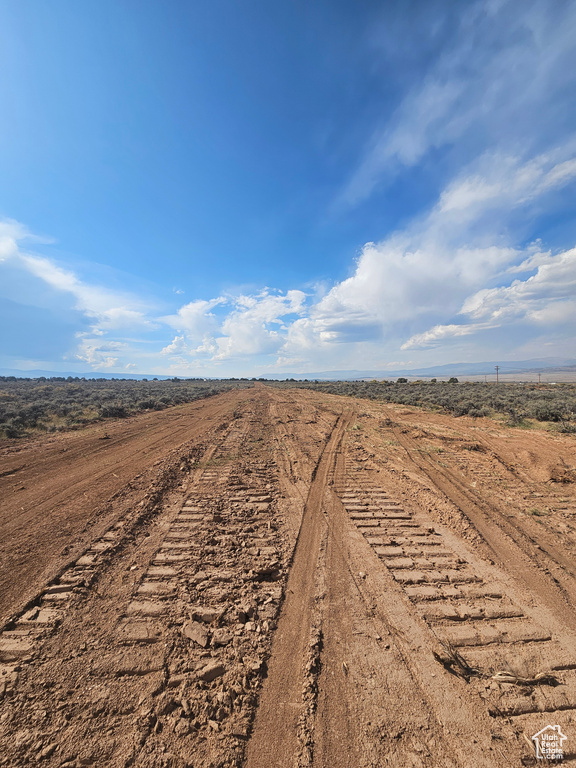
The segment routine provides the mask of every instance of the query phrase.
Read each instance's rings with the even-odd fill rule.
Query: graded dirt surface
[[[574,436],[502,427],[490,419],[453,418],[407,407],[258,385],[187,405],[73,433],[0,445],[0,766],[217,768],[221,766],[324,768],[539,765],[532,736],[548,726],[560,727],[564,763],[576,762],[576,444]]]

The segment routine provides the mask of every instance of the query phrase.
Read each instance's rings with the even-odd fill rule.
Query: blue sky
[[[349,369],[409,368],[448,362],[575,356],[576,284],[576,3],[551,0],[278,1],[106,0],[3,0],[0,13],[0,368],[219,376]]]

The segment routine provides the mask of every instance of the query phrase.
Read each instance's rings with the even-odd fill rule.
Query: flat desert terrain
[[[455,418],[410,407],[258,384],[196,402],[78,431],[0,444],[0,766],[191,768],[317,768],[420,767],[481,768],[540,765],[532,736],[550,725],[561,729],[565,764],[576,764],[576,437],[502,426],[490,419]]]

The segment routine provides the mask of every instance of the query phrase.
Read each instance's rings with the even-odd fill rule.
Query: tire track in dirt
[[[494,752],[489,738],[477,738],[477,729],[483,725],[463,701],[454,709],[458,694],[451,680],[444,686],[438,685],[434,663],[429,664],[421,652],[427,642],[423,629],[409,604],[399,599],[398,588],[386,574],[375,554],[348,516],[337,494],[330,492],[330,502],[326,504],[328,535],[326,558],[325,589],[321,604],[323,646],[319,665],[317,706],[313,727],[313,766],[344,768],[351,766],[399,765],[406,766],[494,766]],[[341,455],[334,481],[334,491],[344,493],[348,485],[344,459]]]
[[[554,577],[566,591],[572,604],[576,593],[576,565],[574,559],[574,555],[559,536],[541,526],[537,526],[529,519],[505,513],[495,504],[488,502],[490,520],[497,520],[497,524],[524,550],[528,552],[531,559],[536,559],[542,570],[548,570],[551,564],[559,566],[555,570]],[[518,464],[513,464],[501,455],[490,438],[482,436],[477,439],[479,444],[506,471],[508,487],[513,486],[517,495],[540,502],[545,498],[550,505],[562,511],[569,520],[576,512],[576,502],[569,497],[563,497],[559,493],[546,489],[548,496],[536,490],[536,484]],[[482,490],[489,489],[491,479],[481,461],[473,461],[473,453],[467,461]],[[448,465],[441,470],[461,492],[467,490],[457,472]]]
[[[535,542],[531,541],[526,534],[506,521],[498,510],[461,482],[457,476],[445,468],[441,468],[426,456],[419,452],[412,439],[394,427],[393,431],[398,442],[405,450],[411,462],[429,478],[439,490],[455,503],[476,529],[489,546],[498,562],[507,569],[513,562],[515,576],[523,580],[545,605],[572,628],[576,630],[576,614],[572,608],[576,594],[576,584],[573,579],[576,575],[576,569],[571,561],[550,548],[552,560],[562,567],[570,579],[560,584],[558,579],[549,577],[547,564],[541,562],[542,554]]]
[[[221,395],[197,405],[184,406],[185,413],[174,418],[165,412],[145,415],[132,419],[130,424],[120,423],[107,425],[107,431],[118,444],[112,445],[99,439],[100,428],[30,443],[18,451],[19,462],[25,461],[25,466],[18,474],[18,488],[25,486],[23,490],[13,490],[14,477],[8,476],[0,482],[0,492],[3,502],[0,518],[0,541],[6,543],[0,555],[0,616],[5,619],[33,596],[43,583],[51,579],[84,548],[91,539],[102,535],[114,522],[121,507],[119,495],[126,497],[126,503],[140,503],[138,492],[145,495],[147,485],[155,480],[154,469],[171,449],[185,452],[188,445],[211,431],[213,418],[228,419],[237,405],[254,395],[252,389]],[[16,460],[15,456],[3,456],[2,463]],[[184,423],[173,433],[174,421]],[[128,435],[116,437],[127,429]],[[168,423],[162,423],[161,417],[167,418]]]
[[[394,601],[394,625],[382,622],[383,594],[377,590],[373,593],[367,588],[366,573],[358,568],[373,570],[364,550],[365,542],[356,540],[345,512],[333,493],[330,502],[326,507],[328,532],[325,562],[325,587],[320,599],[319,615],[323,641],[316,684],[317,699],[310,731],[310,766],[342,768],[382,765],[415,766],[429,765],[453,767],[457,764],[439,736],[441,729],[432,706],[424,694],[422,683],[408,667],[398,642],[396,625],[398,602]]]
[[[218,440],[209,445],[189,477],[188,487],[180,490],[121,547],[103,554],[112,540],[106,535],[44,592],[38,603],[0,636],[0,697],[4,697],[0,720],[0,765],[25,766],[40,759],[48,766],[106,765],[112,768],[139,766],[238,765],[250,725],[282,591],[286,552],[276,521],[277,474],[266,429],[266,403],[247,403],[245,415],[222,431]]]
[[[34,467],[35,473],[34,478],[41,477],[41,494],[36,490],[37,497],[32,500],[52,510],[69,497],[79,496],[96,483],[100,484],[104,478],[119,477],[112,471],[120,469],[127,459],[138,462],[152,452],[162,456],[166,451],[167,436],[176,444],[194,436],[199,426],[190,424],[187,418],[177,416],[175,424],[164,425],[151,436],[143,423],[144,431],[116,437],[96,445],[84,446],[65,457],[69,475],[66,485],[63,489],[61,475],[54,476],[53,466],[55,455],[48,456]],[[25,498],[18,497],[18,503],[24,502],[28,507],[14,508],[10,518],[2,521],[2,533],[14,535],[18,529],[27,525],[31,516],[37,515],[37,505],[32,506]],[[89,461],[92,467],[90,486],[82,473],[76,480],[73,464],[75,459],[79,459],[84,466]],[[230,406],[220,402],[214,410],[216,415],[220,415]],[[21,475],[18,482],[26,482],[33,479]],[[201,429],[206,429],[206,424],[202,424]],[[64,451],[69,454],[67,446]]]
[[[487,713],[503,726],[498,738],[506,742],[510,760],[514,755],[525,764],[533,758],[529,751],[526,755],[525,741],[544,726],[543,716],[567,729],[576,722],[576,660],[574,636],[543,607],[537,611],[523,605],[506,578],[498,579],[498,571],[463,550],[462,545],[420,511],[408,512],[388,494],[378,481],[378,474],[360,464],[349,468],[346,480],[337,490],[349,517],[400,588],[430,632],[428,647],[452,674],[461,674],[474,703],[482,702]],[[548,671],[561,685],[521,684]],[[509,672],[508,683],[494,678],[498,672]],[[461,670],[454,651],[470,666]],[[481,734],[481,719],[477,713],[474,719]]]
[[[293,766],[301,750],[298,738],[298,725],[303,709],[304,667],[310,635],[318,559],[325,523],[321,512],[328,481],[336,459],[336,454],[351,416],[349,411],[339,418],[320,457],[307,498],[286,589],[286,594],[273,643],[267,679],[262,693],[252,736],[247,748],[246,764],[247,768]]]
[[[349,400],[259,387],[197,408],[199,422],[160,467],[137,482],[156,478],[142,507],[143,487],[112,500],[105,517],[85,533],[71,564],[43,583],[41,592],[0,636],[0,767],[21,768],[39,762],[50,768],[101,766],[108,768],[215,768],[289,766],[301,768],[370,768],[386,764],[411,768],[489,768],[538,764],[525,741],[551,721],[561,726],[572,742],[576,728],[576,639],[565,619],[574,607],[567,590],[551,589],[552,577],[542,573],[537,593],[531,588],[528,544],[491,523],[493,497],[466,491],[465,476],[445,466],[446,492],[441,490],[419,444],[402,432],[404,448],[384,440],[378,416],[350,411]],[[507,535],[495,566],[489,548],[463,519],[473,505],[495,543]],[[514,571],[516,550],[525,552],[521,579]],[[482,462],[465,464],[461,465],[481,481]],[[538,672],[548,673],[547,685],[535,680]],[[406,446],[422,465],[406,460]],[[51,538],[37,544],[49,551]]]
[[[13,679],[14,667],[24,660],[29,660],[47,635],[57,630],[63,620],[73,598],[80,594],[87,592],[109,562],[110,558],[121,554],[119,549],[127,544],[140,528],[150,526],[150,512],[163,497],[162,489],[152,498],[148,509],[144,509],[135,515],[130,513],[116,520],[112,526],[96,539],[75,559],[64,566],[55,578],[41,588],[20,613],[13,616],[0,631],[0,663],[4,664],[2,672],[5,678]],[[213,445],[203,452],[202,461],[209,461],[217,448]],[[162,526],[162,514],[153,521],[160,530]],[[6,686],[1,695],[12,690]],[[198,479],[198,471],[193,474]]]
[[[366,733],[362,732],[361,700],[353,684],[352,649],[359,622],[354,620],[352,608],[354,585],[344,564],[340,535],[336,534],[333,526],[328,522],[328,529],[319,570],[323,575],[317,588],[316,623],[321,631],[322,643],[317,674],[313,691],[316,695],[308,728],[310,745],[306,756],[308,764],[314,766],[363,766],[362,753],[366,751]]]

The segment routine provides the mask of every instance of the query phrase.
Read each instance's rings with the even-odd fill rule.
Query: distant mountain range
[[[342,370],[301,373],[260,374],[257,378],[276,380],[292,379],[299,380],[352,380],[392,378],[398,377],[423,378],[454,376],[472,376],[495,375],[495,366],[499,365],[499,375],[519,373],[547,373],[576,372],[576,359],[549,358],[518,361],[496,361],[448,364],[416,369],[378,370]],[[21,378],[38,378],[67,377],[92,379],[96,378],[141,380],[148,379],[168,380],[175,377],[171,375],[143,374],[116,372],[59,372],[44,370],[0,369],[0,376],[15,376]],[[218,377],[195,377],[179,376],[180,379],[193,378],[215,379]]]
[[[27,370],[0,368],[0,376],[14,376],[20,378],[39,378],[43,377],[48,378],[58,377],[68,378],[66,377],[93,379],[101,378],[106,379],[123,379],[138,380],[147,379],[151,380],[155,378],[159,380],[165,380],[174,378],[174,376],[161,375],[155,374],[139,374],[102,372],[94,371],[81,373],[68,371],[62,372],[35,369],[33,370]]]
[[[456,363],[416,369],[380,370],[348,370],[300,373],[265,374],[261,377],[276,380],[290,379],[303,380],[352,380],[394,378],[399,376],[415,378],[421,377],[456,376],[495,375],[495,366],[499,365],[499,375],[519,373],[558,372],[576,372],[576,360],[560,358],[544,358],[519,361],[494,361],[467,363]]]

